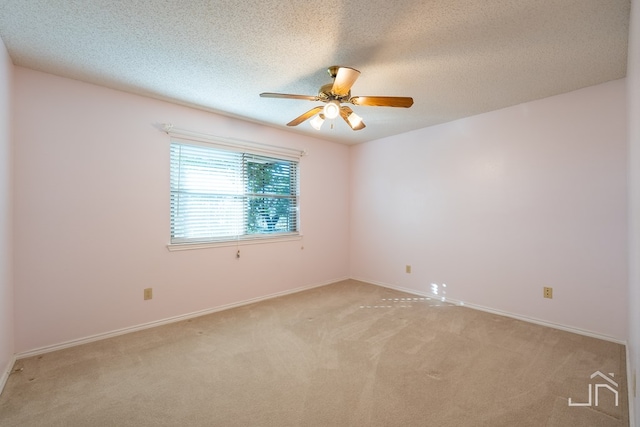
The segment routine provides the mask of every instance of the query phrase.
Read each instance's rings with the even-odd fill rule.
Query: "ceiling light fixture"
[[[337,117],[339,115],[340,111],[340,105],[338,101],[333,100],[333,101],[328,102],[325,106],[323,110],[324,116],[328,119],[333,119]]]
[[[375,96],[351,96],[351,88],[361,72],[349,67],[337,66],[332,66],[327,69],[334,83],[324,84],[315,95],[304,95],[264,92],[259,96],[269,98],[283,98],[303,100],[316,102],[321,100],[325,105],[317,105],[289,122],[286,126],[296,126],[309,119],[315,119],[313,127],[318,130],[325,119],[332,120],[339,116],[347,122],[350,128],[355,131],[363,129],[365,125],[361,117],[353,113],[350,107],[341,103],[348,103],[358,106],[393,107],[410,108],[413,104],[413,99],[409,97]],[[315,118],[320,113],[324,113],[321,118]],[[330,121],[331,129],[334,121]]]
[[[352,112],[347,116],[347,120],[353,130],[359,130],[365,127],[364,122],[363,124],[363,119],[354,112]]]
[[[321,129],[321,127],[325,120],[325,116],[321,113],[309,122],[314,129],[319,130]]]

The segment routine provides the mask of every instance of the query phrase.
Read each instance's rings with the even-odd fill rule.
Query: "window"
[[[235,241],[260,238],[279,237],[298,234],[298,161],[241,151],[173,140],[170,149],[170,194],[171,244]]]

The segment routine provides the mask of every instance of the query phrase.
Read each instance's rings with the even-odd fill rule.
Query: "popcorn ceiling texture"
[[[286,123],[318,104],[308,101],[259,98],[260,92],[278,92],[315,95],[320,86],[331,81],[325,69],[332,65],[350,66],[363,72],[352,88],[352,95],[412,96],[415,102],[413,108],[352,107],[367,123],[365,130],[354,132],[342,121],[316,132],[306,122],[290,130],[349,144],[381,138],[625,77],[630,0],[398,0],[298,2],[270,0],[217,1],[11,0],[0,0],[0,35],[16,65],[284,128]]]

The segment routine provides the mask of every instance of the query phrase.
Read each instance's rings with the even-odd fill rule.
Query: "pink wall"
[[[348,276],[348,146],[317,140],[238,120],[16,67],[15,72],[15,269],[16,352],[25,351],[293,289],[332,282]],[[169,252],[166,247],[169,236],[169,138],[153,125],[167,122],[188,130],[258,142],[304,149],[309,152],[301,161],[301,206],[303,241],[241,246],[242,257],[237,261],[235,247]],[[154,287],[153,301],[142,301],[145,287]]]
[[[625,79],[461,120],[355,146],[351,150],[351,277],[427,293],[431,283],[447,284],[447,296],[471,304],[625,340],[627,336],[627,241],[626,128]],[[554,287],[554,299],[542,299],[543,285]],[[412,274],[405,273],[405,264],[412,264]]]
[[[629,252],[630,267],[629,272],[629,332],[628,347],[630,355],[631,372],[637,372],[640,367],[640,118],[640,4],[639,0],[632,0],[631,9],[628,64],[627,76],[628,84],[628,90],[629,146],[630,150],[629,161],[629,183],[630,187],[629,198],[630,239]],[[632,417],[631,424],[640,427],[640,393],[637,393],[630,406],[633,417],[635,412],[635,425]],[[633,391],[633,385],[628,388]]]
[[[449,298],[626,340],[626,133],[625,80],[609,83],[350,148],[172,104],[115,91],[15,67],[15,323],[16,353],[309,285],[327,283],[348,276],[427,293],[431,283],[446,284]],[[211,134],[306,149],[310,154],[302,159],[303,241],[242,247],[242,259],[235,260],[235,247],[168,253],[168,138],[152,125],[165,122]],[[554,300],[541,299],[541,286],[554,286]],[[154,287],[154,300],[142,301],[142,288]],[[405,263],[413,265],[413,274],[404,273]]]
[[[12,260],[12,159],[11,122],[11,93],[13,65],[9,57],[3,42],[0,39],[0,371],[0,379],[4,378],[5,369],[10,369],[14,352],[14,322]],[[4,382],[0,381],[0,391]]]

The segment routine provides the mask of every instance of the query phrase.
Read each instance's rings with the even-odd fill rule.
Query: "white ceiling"
[[[0,35],[16,65],[204,109],[347,144],[377,139],[625,77],[630,0],[328,0],[320,1],[246,0],[0,0]],[[284,124],[320,103],[310,101],[260,98],[261,91],[315,95],[321,85],[332,82],[325,68],[332,65],[350,66],[363,72],[352,88],[352,96],[413,96],[414,104],[410,109],[351,106],[364,119],[367,128],[354,132],[340,119],[316,132],[307,122],[290,129]]]

